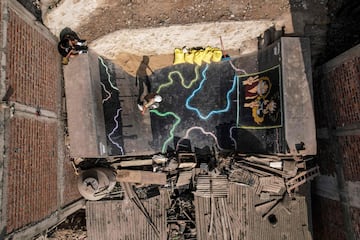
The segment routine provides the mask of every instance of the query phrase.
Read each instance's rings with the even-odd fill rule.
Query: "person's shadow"
[[[138,98],[138,104],[139,104],[143,101],[143,97],[151,92],[151,85],[149,77],[147,74],[147,69],[148,69],[153,73],[152,69],[149,66],[149,57],[147,56],[143,56],[143,58],[137,70],[136,75],[136,85],[140,86],[139,87]]]

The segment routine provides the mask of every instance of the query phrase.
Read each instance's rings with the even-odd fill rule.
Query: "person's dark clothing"
[[[88,49],[88,47],[86,46],[80,46],[75,44],[74,46],[70,46],[69,41],[70,40],[64,39],[60,41],[58,45],[58,50],[60,54],[64,57],[67,57],[70,51],[73,50],[74,50],[74,54],[76,54],[80,51],[83,51],[85,53]]]
[[[72,31],[60,36],[62,37],[59,43],[58,44],[58,50],[62,57],[68,57],[69,54],[71,50],[75,50],[73,52],[73,54],[77,54],[81,51],[82,53],[86,53],[88,49],[85,42],[87,41],[85,40],[80,39],[78,35],[74,32]],[[71,41],[75,41],[81,44],[70,44]]]
[[[58,50],[61,55],[61,56],[66,57],[67,57],[67,56],[72,49],[73,48],[69,45],[69,41],[66,39],[61,40],[58,44]]]

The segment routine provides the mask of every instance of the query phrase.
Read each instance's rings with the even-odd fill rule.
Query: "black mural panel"
[[[116,85],[115,76],[114,71],[112,71],[112,64],[108,61],[100,57],[99,58],[99,65],[101,85],[102,89],[103,105],[105,125],[106,135],[107,135],[108,153],[110,155],[126,155],[125,154],[122,128],[123,130],[121,115],[122,110],[119,98],[120,90]]]

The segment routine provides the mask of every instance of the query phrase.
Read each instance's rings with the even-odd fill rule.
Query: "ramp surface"
[[[197,65],[188,63],[179,64],[158,70],[147,76],[133,77],[109,61],[99,57],[98,64],[101,81],[102,99],[109,155],[143,155],[178,150],[209,152],[214,147],[220,150],[228,150],[246,153],[272,153],[313,154],[316,147],[311,92],[311,70],[306,53],[308,46],[297,38],[283,38],[253,54],[234,59]],[[149,110],[143,116],[137,107],[138,98],[148,92],[155,92],[161,95],[163,100],[157,109]],[[306,143],[306,151],[296,149],[296,143]],[[302,101],[297,101],[298,96],[303,96]],[[300,44],[294,45],[294,41]]]

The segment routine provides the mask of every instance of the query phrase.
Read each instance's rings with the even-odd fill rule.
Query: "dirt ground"
[[[167,45],[172,31],[178,31],[175,26],[181,26],[217,22],[237,22],[248,21],[248,25],[252,24],[250,28],[260,30],[260,25],[257,20],[266,21],[270,24],[288,21],[291,5],[288,0],[239,0],[181,0],[156,0],[93,0],[85,1],[61,0],[55,5],[56,0],[41,0],[44,24],[48,26],[50,30],[56,34],[65,26],[71,27],[83,38],[88,40],[89,46],[100,45],[97,49],[101,55],[110,58],[133,76],[143,56],[140,51],[135,53],[135,44],[149,37],[146,29],[155,29],[154,35],[157,39],[150,43],[154,49],[163,47]],[[226,28],[221,30],[230,38],[232,31],[241,31],[242,40],[239,40],[238,46],[234,47],[234,43],[230,43],[230,39],[223,38],[226,51],[233,55],[239,55],[239,47],[247,53],[256,50],[257,38],[261,31],[255,32],[244,29],[239,30]],[[117,31],[126,29],[141,30],[128,41],[112,36],[117,45],[113,48],[111,41],[105,47],[101,38]],[[173,64],[173,58],[172,51],[165,54],[150,54],[150,66],[153,70]],[[217,36],[213,41],[213,29],[202,29],[211,27],[195,25],[199,28],[197,33],[203,39],[208,38],[203,42],[212,42],[215,47],[220,47],[220,42]],[[186,37],[184,32],[183,37],[183,45],[188,45],[191,37]],[[117,49],[118,45],[124,45],[122,49],[129,48],[129,53]],[[287,27],[287,31],[292,31],[291,27]],[[110,48],[103,52],[100,49]],[[173,49],[180,46],[173,46]],[[294,2],[294,6],[299,4]]]
[[[174,25],[174,24],[181,25],[197,23],[201,22],[230,21],[256,20],[263,19],[274,19],[281,15],[289,10],[290,5],[288,0],[274,0],[252,1],[226,0],[219,0],[215,1],[209,0],[195,0],[169,1],[163,0],[159,1],[151,0],[129,0],[125,1],[111,0],[107,0],[105,4],[107,7],[101,8],[93,13],[93,18],[97,21],[90,21],[83,25],[79,33],[88,38],[90,41],[119,29],[128,28],[147,28]],[[116,18],[116,22],[111,20]],[[104,26],[104,22],[109,24]]]
[[[359,2],[348,0],[181,0],[51,0],[17,0],[24,5],[56,35],[63,27],[67,26],[78,32],[81,37],[88,40],[90,44],[99,45],[100,49],[108,48],[99,53],[115,62],[130,74],[134,74],[142,58],[142,54],[133,52],[141,41],[147,37],[150,29],[155,29],[156,41],[152,41],[152,49],[159,49],[167,44],[174,26],[190,26],[203,23],[246,22],[253,29],[261,28],[255,21],[266,21],[285,26],[285,34],[292,36],[302,36],[309,37],[312,43],[313,65],[319,65],[346,50],[359,43],[360,19]],[[232,56],[247,53],[255,49],[260,32],[251,32],[244,29],[240,29],[242,39],[236,47],[225,38],[224,45],[225,51],[231,51]],[[173,55],[170,51],[168,54],[150,54],[150,66],[155,70],[172,64]],[[111,42],[114,32],[130,30],[131,37],[128,41],[117,37],[113,38],[117,45],[124,45],[121,49],[113,46]],[[199,29],[198,35],[210,41],[212,29]],[[105,36],[112,36],[106,40],[110,43],[99,44]],[[234,29],[224,29],[224,35],[229,34]],[[139,30],[135,34],[131,34],[131,30]],[[184,34],[184,46],[189,38],[186,39]],[[216,48],[220,45],[218,39]],[[124,48],[130,51],[124,52]]]
[[[87,19],[81,19],[81,17],[73,16],[72,22],[80,21],[81,28],[77,29],[80,35],[91,41],[110,33],[120,29],[129,29],[150,28],[174,25],[183,25],[206,22],[238,21],[268,19],[274,19],[289,11],[290,7],[289,0],[225,0],[159,0],[97,0],[101,7],[94,6],[94,10]],[[75,3],[76,8],[81,9],[86,8],[82,4],[91,5],[91,1],[68,1]],[[69,0],[61,0],[59,4],[64,1]]]
[[[71,26],[84,38],[92,42],[115,31],[125,29],[144,29],[209,22],[243,21],[262,20],[278,21],[282,20],[286,26],[295,25],[293,29],[287,27],[286,33],[290,35],[310,37],[313,43],[313,51],[321,61],[314,58],[313,63],[320,64],[359,43],[360,22],[360,10],[358,1],[346,0],[180,0],[67,0],[17,0],[22,4],[50,29]],[[142,56],[138,54],[118,53],[115,59],[118,64],[125,67],[131,73],[133,68],[137,68]],[[163,56],[151,56],[150,62],[153,68],[156,69],[171,64],[173,57],[171,53]],[[46,17],[60,7],[65,5],[64,10],[46,21]],[[161,42],[155,43],[161,48]],[[158,32],[160,37],[164,32]],[[242,48],[253,46],[246,45]]]

